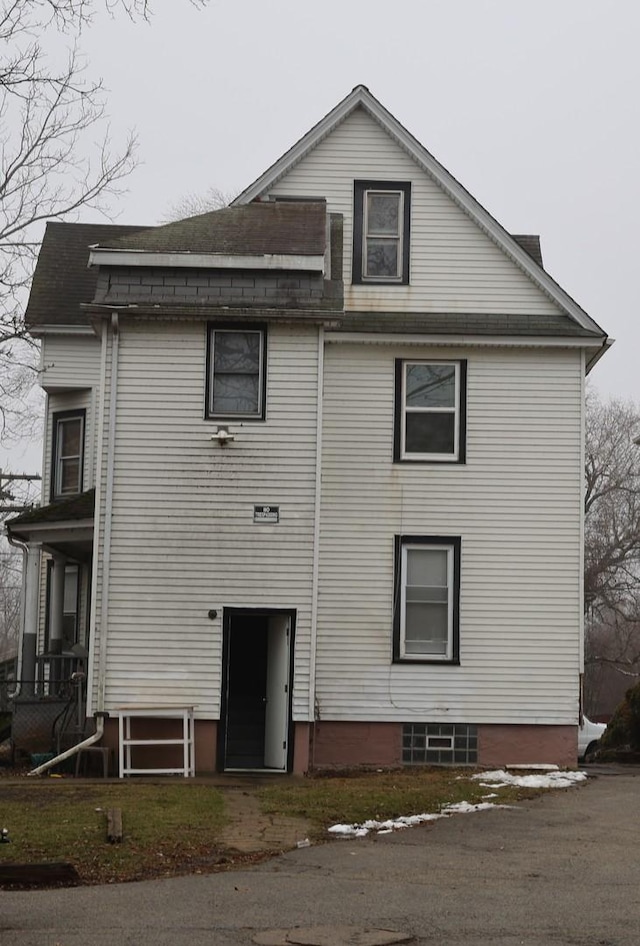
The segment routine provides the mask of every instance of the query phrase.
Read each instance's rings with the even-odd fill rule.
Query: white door
[[[289,683],[290,639],[291,618],[287,615],[271,615],[268,624],[268,634],[266,694],[265,743],[264,762],[265,768],[287,771],[287,764],[289,709]]]

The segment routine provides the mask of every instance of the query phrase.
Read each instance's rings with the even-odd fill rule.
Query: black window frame
[[[460,665],[460,587],[462,542],[460,536],[411,535],[403,534],[394,536],[394,591],[393,614],[393,663],[412,664],[422,664],[454,666]],[[404,598],[403,591],[404,583],[403,550],[411,546],[427,546],[446,548],[452,550],[452,573],[450,631],[450,654],[442,657],[427,656],[419,654],[409,655],[403,652],[403,633],[405,624],[402,603]]]
[[[211,322],[207,324],[206,337],[206,373],[205,396],[205,410],[204,415],[207,420],[231,422],[236,421],[264,421],[266,416],[267,370],[268,336],[266,323],[223,323]],[[260,374],[258,384],[259,403],[257,412],[217,412],[213,410],[212,400],[213,396],[213,355],[215,332],[255,333],[260,335]]]
[[[466,443],[467,435],[467,359],[408,358],[397,358],[395,362],[395,391],[393,461],[397,463],[450,464],[465,464],[467,459]],[[450,454],[407,452],[404,445],[406,407],[405,398],[405,388],[406,366],[415,364],[454,365],[458,367],[458,379],[455,409],[457,417],[457,441],[454,445],[454,452]]]
[[[411,181],[392,181],[354,180],[354,192],[352,276],[352,284],[365,285],[408,285],[410,281],[410,245],[411,213]],[[403,224],[400,238],[402,242],[401,251],[401,274],[395,278],[366,275],[364,271],[365,257],[363,250],[365,243],[365,204],[367,192],[382,191],[400,192],[403,196]]]
[[[62,500],[82,493],[84,481],[85,446],[86,434],[86,409],[82,408],[55,412],[52,415],[51,469],[50,501]],[[59,446],[58,442],[60,425],[64,422],[78,418],[81,422],[81,430],[79,464],[78,489],[73,491],[61,492],[59,488],[58,474]]]

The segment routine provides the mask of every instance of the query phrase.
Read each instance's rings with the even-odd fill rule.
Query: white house
[[[27,590],[21,667],[26,682],[73,653],[87,665],[86,704],[105,746],[121,747],[121,771],[248,769],[304,772],[311,767],[440,763],[575,763],[582,666],[582,584],[584,377],[609,344],[606,334],[543,269],[537,237],[511,236],[362,85],[357,87],[227,209],[156,228],[49,223],[34,280],[26,320],[42,343],[41,383],[48,395],[43,507],[12,520],[8,533],[25,548]],[[181,724],[193,735],[196,759],[182,744]]]

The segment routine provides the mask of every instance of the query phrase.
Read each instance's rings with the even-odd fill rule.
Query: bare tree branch
[[[98,10],[106,8],[111,15],[122,14],[134,20],[148,20],[152,12],[149,0],[0,0],[0,438],[15,429],[15,420],[19,417],[25,382],[23,350],[16,354],[15,341],[30,343],[23,319],[24,306],[42,234],[42,223],[48,219],[74,219],[83,208],[95,209],[108,216],[113,199],[121,194],[124,180],[135,165],[135,136],[129,132],[118,146],[112,144],[111,130],[106,113],[106,99],[101,80],[90,80],[76,44]],[[48,54],[45,44],[51,31],[68,35],[73,43],[66,61],[60,62]],[[207,0],[188,0],[196,7],[206,5]]]

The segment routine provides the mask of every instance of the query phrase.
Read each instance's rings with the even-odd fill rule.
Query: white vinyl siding
[[[220,707],[223,608],[275,608],[296,610],[293,718],[307,719],[316,452],[317,370],[317,328],[269,326],[267,345],[266,419],[261,424],[228,421],[235,442],[223,447],[211,440],[217,424],[205,418],[207,326],[202,322],[139,322],[120,325],[120,340],[108,625],[107,710],[123,705],[195,705],[198,718],[218,718]],[[280,521],[276,524],[253,523],[254,504],[279,505]],[[100,628],[102,562],[98,566],[96,627]],[[110,392],[106,391],[104,411],[107,418]],[[105,419],[105,444],[108,439],[108,424]]]
[[[438,349],[392,345],[329,343],[326,347],[319,616],[318,623],[317,700],[320,719],[344,720],[572,724],[576,722],[580,661],[581,385],[580,352],[556,350]],[[393,664],[394,537],[404,535],[461,537],[460,596],[460,666]],[[467,465],[393,464],[394,359],[419,357],[468,359]]]
[[[41,342],[41,368],[40,383],[46,391],[60,391],[98,386],[100,375],[100,360],[101,348],[100,339],[93,335],[46,335]]]
[[[329,211],[344,214],[344,254],[345,308],[356,311],[384,311],[530,313],[558,314],[560,310],[440,188],[364,110],[357,109],[268,191],[271,196],[325,197]],[[410,285],[351,285],[354,180],[411,182]]]

